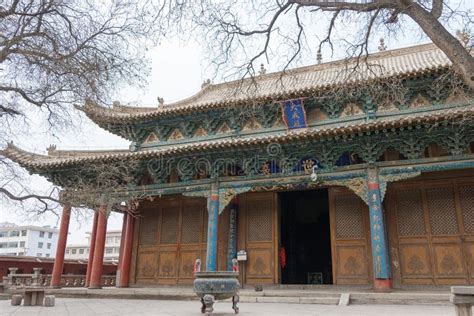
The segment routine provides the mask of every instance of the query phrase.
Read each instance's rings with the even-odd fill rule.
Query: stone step
[[[7,293],[0,293],[0,300],[9,300],[11,297],[11,295]]]
[[[350,298],[350,304],[359,305],[372,304],[395,305],[451,305],[450,300],[449,302],[450,294],[448,293],[399,293],[393,292],[391,293],[351,293]]]
[[[243,289],[240,293],[240,299],[242,302],[265,303],[276,303],[313,304],[338,305],[342,294],[346,295],[350,293],[350,299],[349,304],[354,305],[368,304],[399,305],[449,305],[450,292],[428,291],[423,292],[407,291],[397,291],[386,293],[382,293],[359,291],[350,292],[346,291],[313,291],[268,289],[258,292],[248,289]],[[193,292],[191,288],[125,288],[121,289],[111,288],[105,288],[98,290],[93,290],[82,288],[66,288],[64,289],[47,289],[45,293],[55,295],[58,297],[92,298],[148,299],[177,300],[198,300],[198,298]],[[17,291],[21,293],[21,289],[9,290],[9,293],[0,295],[0,300],[7,299]]]
[[[240,296],[271,297],[316,297],[314,296],[320,297],[339,298],[340,293],[336,292],[321,292],[297,290],[265,290],[260,292],[244,290],[240,290]]]
[[[272,296],[240,296],[240,301],[244,303],[277,303],[300,304],[310,304],[331,305],[336,305],[340,302],[338,297],[294,297]]]

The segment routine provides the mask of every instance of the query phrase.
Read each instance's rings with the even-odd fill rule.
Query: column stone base
[[[384,292],[389,292],[391,291],[393,286],[392,281],[391,279],[374,279],[374,289],[375,291]]]

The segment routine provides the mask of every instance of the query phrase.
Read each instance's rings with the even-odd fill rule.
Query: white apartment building
[[[112,230],[106,232],[106,239],[104,255],[104,262],[118,262],[120,249],[121,230]],[[66,249],[65,258],[75,260],[88,261],[89,254],[90,250],[90,246],[91,232],[87,232],[87,244],[75,244],[67,245]]]
[[[25,256],[43,257],[54,258],[56,251],[59,230],[48,226],[20,226],[13,223],[3,222],[5,223],[0,223],[0,255]]]

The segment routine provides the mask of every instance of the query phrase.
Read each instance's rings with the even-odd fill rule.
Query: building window
[[[0,248],[7,248],[8,243],[4,242],[2,243],[0,243]]]
[[[113,243],[113,237],[107,237],[106,242],[108,244]]]
[[[37,253],[37,257],[42,257],[42,253]]]
[[[120,249],[121,248],[118,247],[114,248],[115,253],[119,253]]]
[[[84,254],[84,249],[82,248],[80,249],[79,250],[79,254]]]
[[[106,249],[105,253],[108,254],[112,254],[113,252],[113,248],[106,248]]]
[[[51,249],[51,243],[47,243],[47,249]]]
[[[0,232],[0,238],[3,237],[8,237],[8,232],[2,231],[4,232]]]
[[[48,238],[51,239],[53,235],[53,233],[51,232],[48,233]]]
[[[20,241],[20,246],[21,248],[25,247],[25,241]]]
[[[8,244],[8,248],[18,248],[18,242],[11,242],[9,243]]]
[[[72,249],[71,253],[74,254],[76,254],[77,250],[78,249]]]
[[[45,232],[44,231],[40,231],[39,236],[42,238],[44,238]]]
[[[43,248],[43,242],[38,242],[38,248],[41,249]]]
[[[27,236],[27,230],[22,230],[21,232],[21,236]]]
[[[18,231],[11,231],[10,233],[10,237],[16,237],[20,235],[20,232]]]
[[[50,254],[48,252],[45,256],[49,258],[50,256]]]
[[[115,243],[120,243],[121,236],[120,238],[120,236],[116,236],[115,239]]]
[[[68,254],[70,253],[70,250],[68,249],[66,249],[65,253]]]
[[[88,253],[89,255],[90,250],[88,247],[86,250],[87,255]]]

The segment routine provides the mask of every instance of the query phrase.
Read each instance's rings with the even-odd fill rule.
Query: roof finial
[[[263,63],[260,65],[260,69],[259,73],[260,75],[264,75],[266,72],[266,70]]]
[[[204,80],[201,86],[201,90],[202,89],[207,86],[211,84],[211,80],[209,78],[205,80]]]
[[[159,107],[164,106],[164,98],[160,97],[157,97],[158,105],[161,106]]]
[[[119,101],[113,101],[113,104],[111,104],[115,107],[116,107],[121,105]]]
[[[456,33],[456,35],[458,39],[463,45],[465,47],[467,47],[469,43],[471,35],[465,30],[457,30]]]
[[[47,149],[48,154],[49,156],[52,152],[56,151],[57,147],[56,145],[52,144],[51,143]]]
[[[320,64],[322,63],[322,55],[321,50],[322,49],[318,48],[317,55],[317,63]]]
[[[380,43],[378,47],[379,51],[385,51],[387,48],[386,44],[385,46],[384,38],[380,38]]]

